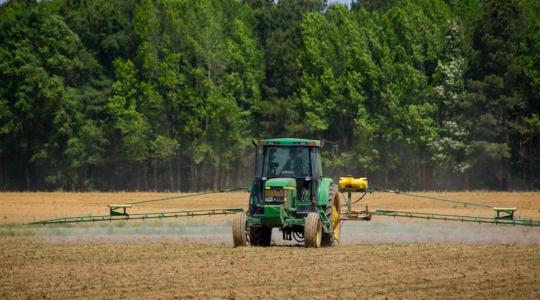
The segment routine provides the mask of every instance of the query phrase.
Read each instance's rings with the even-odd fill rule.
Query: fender
[[[330,189],[331,191],[331,186],[333,183],[333,179],[331,178],[322,178],[322,179],[319,185],[316,198],[319,206],[324,206],[325,208],[330,199],[329,200]]]

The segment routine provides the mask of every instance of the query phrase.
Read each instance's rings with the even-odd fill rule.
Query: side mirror
[[[332,145],[332,155],[335,156],[339,155],[339,148],[337,144],[333,144],[335,145]]]
[[[339,147],[337,143],[326,140],[321,140],[323,146],[327,144],[328,144],[332,145],[331,152],[333,156],[335,156],[339,155]]]

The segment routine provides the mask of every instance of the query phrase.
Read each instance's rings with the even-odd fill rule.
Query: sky
[[[328,0],[327,2],[329,5],[334,3],[338,3],[345,4],[345,5],[350,7],[350,5],[352,1],[353,0]]]

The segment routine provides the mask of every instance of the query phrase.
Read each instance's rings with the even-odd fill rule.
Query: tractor
[[[308,247],[318,248],[332,246],[338,243],[340,238],[341,220],[340,216],[341,206],[345,201],[337,183],[331,178],[323,176],[320,153],[322,147],[326,141],[308,139],[286,138],[260,140],[254,143],[255,149],[255,179],[248,190],[250,194],[248,211],[235,214],[233,221],[233,240],[235,246],[270,246],[273,228],[279,228],[284,240],[294,240]],[[367,189],[367,182],[364,177],[360,184]],[[337,152],[337,145],[331,143],[333,152]]]

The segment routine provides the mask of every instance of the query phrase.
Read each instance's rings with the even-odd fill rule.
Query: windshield
[[[268,146],[264,148],[264,155],[262,175],[267,178],[280,177],[294,178],[305,177],[311,177],[310,159],[308,147],[290,147]]]

